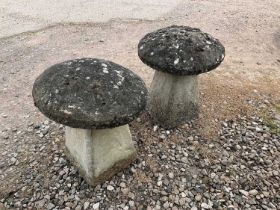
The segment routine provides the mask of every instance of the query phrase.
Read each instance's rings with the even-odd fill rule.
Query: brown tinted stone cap
[[[123,125],[128,123],[139,115],[146,105],[147,90],[142,79],[131,71],[113,62],[100,59],[84,58],[83,59],[71,60],[61,63],[52,66],[43,72],[36,80],[34,84],[32,93],[35,104],[44,115],[57,122],[71,127],[88,129],[97,128],[109,128]]]
[[[196,75],[213,70],[222,62],[225,56],[225,48],[219,41],[208,34],[203,32],[199,29],[185,26],[174,26],[176,25],[161,29],[160,29],[147,35],[141,39],[138,45],[138,55],[143,62],[154,69],[172,74],[181,75]]]

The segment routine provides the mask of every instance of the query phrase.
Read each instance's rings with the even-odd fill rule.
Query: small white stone
[[[167,209],[169,208],[169,202],[165,202],[163,205],[164,208]]]
[[[125,188],[126,186],[127,185],[123,182],[121,182],[120,185],[120,187]]]
[[[107,190],[112,191],[114,190],[114,187],[110,185],[108,185],[107,188]]]
[[[13,157],[10,159],[11,163],[11,164],[15,164],[17,160],[17,159]]]
[[[68,105],[68,108],[72,108],[73,109],[77,107],[74,105]]]
[[[216,175],[215,173],[211,173],[210,176],[213,180],[214,179]]]
[[[129,201],[129,206],[132,207],[135,205],[134,201]]]
[[[249,197],[249,193],[247,191],[243,190],[239,190],[240,193],[247,197],[248,195]]]
[[[73,113],[67,110],[63,110],[64,113],[68,115],[71,115]]]
[[[157,186],[160,186],[158,187],[162,186],[162,181],[158,181],[157,184]]]
[[[88,208],[90,204],[87,200],[84,204],[84,210],[88,209]]]
[[[206,204],[207,203],[202,203],[201,206],[201,208],[206,209],[210,209],[211,208],[210,205]]]
[[[176,60],[175,58],[174,65],[177,65],[179,62],[179,58],[177,58]]]
[[[91,79],[89,78],[91,77],[86,77],[87,80]]]
[[[240,145],[236,145],[236,149],[239,150],[241,149],[241,146]]]
[[[250,189],[249,194],[254,196],[258,194],[258,191],[255,189],[252,190],[251,191]]]
[[[184,157],[180,160],[184,163],[187,163],[188,162],[188,158],[187,157]]]
[[[174,175],[171,171],[168,175],[170,179],[173,179],[174,177]]]
[[[264,191],[262,192],[265,197],[269,197],[269,193],[270,192]]]
[[[183,192],[181,194],[182,199],[183,197],[184,199],[187,195]]]
[[[99,207],[100,203],[99,202],[94,204],[93,203],[92,209],[96,210],[100,208]]]
[[[157,132],[158,127],[156,124],[153,128],[154,133],[156,130]]]
[[[202,198],[203,197],[199,194],[198,193],[195,197],[195,198],[196,201],[200,201]]]
[[[241,169],[245,169],[247,167],[245,165],[241,165],[240,167]]]

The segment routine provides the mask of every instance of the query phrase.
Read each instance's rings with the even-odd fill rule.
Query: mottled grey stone
[[[105,181],[131,164],[135,160],[137,155],[136,150],[132,141],[131,134],[128,125],[107,129],[83,129],[67,127],[65,132],[66,134],[65,138],[66,150],[66,155],[78,169],[79,171],[88,183],[95,186]]]
[[[172,74],[156,71],[152,83],[150,96],[148,100],[148,109],[153,123],[157,124],[165,128],[172,128],[184,123],[185,122],[193,119],[198,116],[199,91],[198,88],[198,76],[196,75],[187,76],[171,75]]]
[[[98,128],[109,128],[123,125],[128,123],[138,116],[145,107],[147,92],[145,85],[141,78],[129,70],[115,63],[101,59],[85,58],[72,60],[61,63],[52,66],[42,73],[35,81],[32,92],[35,104],[44,115],[57,122],[75,128],[85,128],[89,129]]]
[[[200,29],[183,26],[174,26],[167,27],[148,34],[141,39],[138,45],[138,55],[143,62],[154,69],[161,71],[179,75],[195,75],[215,69],[223,60],[225,56],[225,49],[221,43],[210,35],[201,31]]]

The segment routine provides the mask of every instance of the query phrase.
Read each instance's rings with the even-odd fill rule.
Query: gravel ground
[[[271,103],[280,103],[280,58],[279,1],[263,0],[250,0],[196,1],[187,1],[163,18],[155,21],[124,21],[116,20],[101,24],[92,23],[73,25],[60,25],[37,31],[0,39],[0,126],[0,209],[112,209],[215,209],[279,209],[279,128],[280,114],[275,111]],[[226,48],[226,59],[218,70],[200,76],[201,110],[200,120],[171,131],[165,131],[151,125],[146,114],[131,124],[131,130],[140,158],[129,168],[116,176],[109,182],[95,188],[89,187],[66,159],[64,153],[63,127],[46,120],[33,105],[31,91],[34,80],[43,70],[55,63],[74,58],[89,57],[99,57],[114,61],[135,71],[149,86],[154,73],[138,59],[136,47],[140,39],[147,33],[174,24],[198,27],[220,39]]]
[[[280,182],[280,116],[276,109],[266,109],[261,118],[254,116],[239,116],[234,120],[228,120],[221,122],[221,128],[215,139],[203,139],[197,130],[195,122],[184,125],[174,130],[163,130],[149,123],[149,118],[145,113],[131,125],[132,134],[140,157],[131,167],[115,176],[109,181],[94,188],[89,186],[65,157],[64,152],[63,127],[51,121],[45,121],[39,124],[30,123],[25,130],[21,131],[15,129],[2,132],[2,137],[14,143],[14,153],[8,154],[1,150],[2,154],[6,157],[0,166],[0,178],[4,179],[12,173],[18,173],[14,186],[7,186],[4,191],[0,193],[0,206],[13,209],[112,209],[192,209],[280,209],[280,196],[279,192]],[[249,101],[253,105],[267,106],[264,103],[257,103],[253,101]]]

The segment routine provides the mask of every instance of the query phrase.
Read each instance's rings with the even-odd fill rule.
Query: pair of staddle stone
[[[219,41],[208,34],[203,32],[199,29],[183,26],[171,26],[148,34],[141,39],[138,46],[138,55],[143,62],[152,68],[156,70],[151,86],[148,102],[148,109],[153,123],[165,128],[172,128],[198,117],[199,105],[199,98],[198,75],[212,70],[219,66],[224,59],[225,55],[225,48]]]
[[[136,152],[128,125],[134,119],[145,109],[147,97],[147,90],[143,81],[131,71],[115,63],[100,59],[84,58],[64,62],[52,66],[43,72],[35,81],[32,93],[35,104],[43,114],[53,120],[66,126],[65,134],[66,154],[87,181],[94,186],[107,180],[112,176],[125,168],[135,160]],[[198,112],[198,84],[197,75],[211,70],[217,67],[223,61],[225,50],[221,43],[209,35],[193,28],[182,26],[171,26],[146,35],[140,42],[138,53],[142,61],[156,70],[152,84],[149,102],[149,111],[155,123],[168,128],[174,127],[197,116]]]
[[[115,63],[100,59],[84,58],[64,62],[52,66],[43,72],[35,81],[32,94],[34,99],[35,104],[43,114],[53,120],[66,126],[65,135],[66,155],[77,168],[88,183],[94,186],[103,182],[126,167],[134,161],[136,157],[136,151],[132,139],[128,124],[130,122],[139,115],[146,105],[147,90],[143,81],[135,74],[131,71]]]

